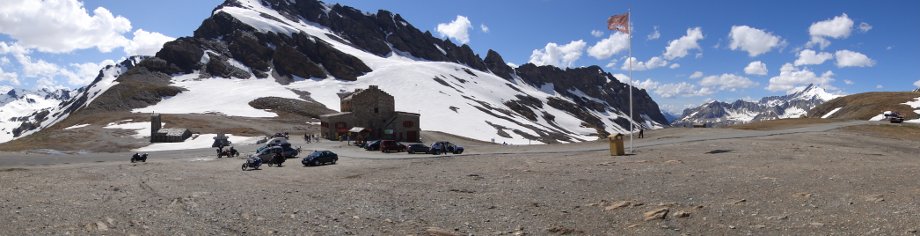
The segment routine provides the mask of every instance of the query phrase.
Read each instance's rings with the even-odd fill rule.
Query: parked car
[[[376,140],[372,141],[369,141],[365,144],[363,148],[367,151],[376,151],[380,150],[380,140]]]
[[[380,143],[380,148],[381,152],[389,152],[393,151],[397,152],[401,152],[406,150],[406,146],[393,140],[382,140]]]
[[[412,144],[407,146],[407,150],[409,154],[422,153],[428,153],[430,149],[430,147],[423,144]]]
[[[275,157],[275,153],[281,153],[281,156],[285,158],[292,158],[297,156],[300,152],[300,148],[295,149],[288,145],[282,145],[284,146],[278,145],[280,146],[268,146],[259,149],[255,155],[263,160],[263,162],[271,164],[273,162],[268,161]]]
[[[321,151],[316,151],[306,156],[302,161],[303,166],[312,166],[330,164],[334,164],[337,162],[338,158],[337,154],[327,150]]]
[[[439,141],[432,144],[429,150],[429,153],[432,154],[437,155],[443,153],[448,153],[461,154],[464,150],[465,149],[461,146],[456,145],[446,141]]]

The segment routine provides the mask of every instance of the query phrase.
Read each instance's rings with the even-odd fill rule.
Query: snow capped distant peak
[[[791,94],[793,99],[799,99],[806,100],[817,99],[823,101],[829,101],[835,98],[843,96],[844,95],[838,95],[827,92],[824,88],[817,86],[813,84],[809,84],[808,86],[796,90]]]
[[[0,95],[6,94],[14,90],[14,88],[7,86],[0,86]]]

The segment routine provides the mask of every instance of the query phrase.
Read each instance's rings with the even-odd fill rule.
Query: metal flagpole
[[[628,43],[628,47],[629,55],[627,59],[629,64],[628,68],[629,78],[629,105],[630,113],[629,111],[630,119],[630,132],[629,149],[629,153],[633,153],[633,137],[634,129],[633,104],[633,98],[632,94],[633,86],[632,65],[634,60],[632,59],[631,42],[632,38],[631,15],[631,9],[628,9],[627,18]]]

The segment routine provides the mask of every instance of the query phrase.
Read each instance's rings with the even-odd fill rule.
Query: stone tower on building
[[[388,139],[411,142],[418,142],[420,129],[419,122],[420,114],[395,111],[395,101],[393,96],[381,90],[375,84],[366,89],[358,89],[350,93],[339,93],[341,112],[320,116],[322,137],[334,140],[340,139],[345,140],[344,135],[352,139],[367,140]]]

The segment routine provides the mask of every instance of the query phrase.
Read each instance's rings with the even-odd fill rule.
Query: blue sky
[[[377,1],[335,0],[326,3],[339,3],[370,12],[385,9],[400,14],[416,27],[458,42],[466,42],[481,56],[490,48],[500,52],[508,62],[520,65],[528,62],[574,67],[597,65],[614,74],[628,74],[622,67],[626,61],[625,35],[612,35],[605,25],[607,17],[631,9],[633,30],[632,47],[635,60],[633,76],[637,85],[647,89],[665,110],[674,112],[712,100],[756,99],[765,96],[782,94],[808,83],[817,83],[832,91],[849,94],[870,91],[901,91],[920,87],[920,69],[916,55],[920,52],[920,32],[916,27],[920,19],[920,1],[886,1],[881,4],[865,1],[706,1],[701,3],[685,1],[418,1]],[[111,27],[112,37],[87,37],[92,40],[63,45],[43,41],[28,29],[45,27],[47,34],[65,40],[81,39],[80,33],[67,33],[73,29],[40,22],[27,27],[13,19],[0,17],[0,39],[6,46],[0,44],[0,86],[31,88],[46,86],[76,87],[92,79],[77,79],[83,74],[93,74],[90,68],[124,57],[130,53],[153,53],[157,42],[177,37],[189,36],[221,1],[211,0],[180,1],[50,0],[31,4],[63,3],[41,6],[45,14],[57,14],[54,7],[66,9],[66,2],[82,3],[85,16],[100,16],[99,6],[112,13],[111,19],[91,22],[117,23],[119,16],[130,23],[130,27]],[[61,10],[63,17],[82,19],[71,11]],[[437,30],[441,23],[444,35]],[[696,71],[703,75],[691,77]]]

